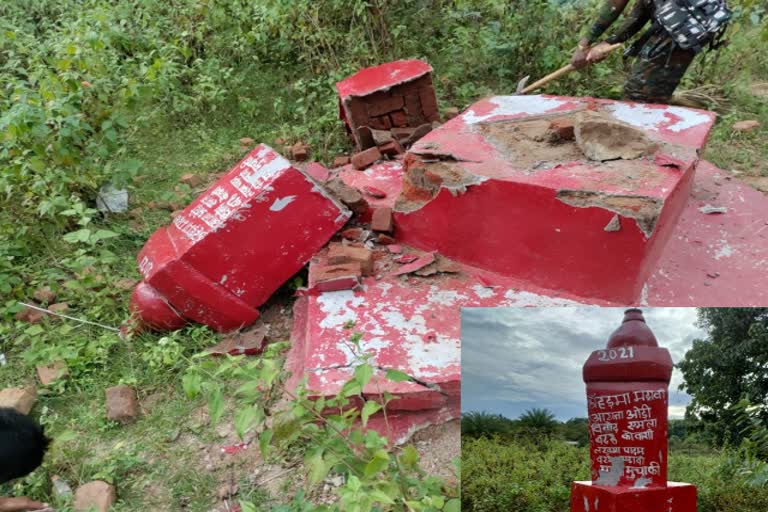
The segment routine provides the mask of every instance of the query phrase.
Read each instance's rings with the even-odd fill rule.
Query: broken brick
[[[379,150],[382,155],[391,156],[395,156],[403,153],[403,149],[399,142],[394,140],[380,146],[379,145]]]
[[[747,120],[743,121],[740,121],[733,124],[732,129],[735,131],[745,132],[754,130],[760,127],[760,122],[756,120]]]
[[[424,87],[419,89],[419,96],[423,112],[429,121],[439,120],[439,112],[437,100],[434,89],[431,87]],[[438,116],[437,117],[433,119],[434,116]]]
[[[399,141],[409,138],[414,132],[417,129],[413,127],[395,127],[390,132],[393,136],[393,137]]]
[[[330,171],[324,166],[318,162],[311,162],[305,167],[304,172],[313,178],[318,181],[323,182],[327,181],[330,176]]]
[[[194,174],[190,173],[185,173],[187,174],[182,175],[179,182],[187,185],[194,188],[200,186],[202,183],[202,179],[198,176]]]
[[[332,243],[329,247],[328,256],[328,264],[343,264],[351,262],[359,262],[362,274],[369,275],[373,272],[373,252],[365,247],[355,247],[350,245],[346,245],[338,243]]]
[[[403,127],[408,125],[408,118],[406,114],[401,110],[395,111],[390,114],[390,118],[393,126],[396,127]]]
[[[353,289],[360,285],[360,280],[362,273],[361,265],[358,261],[353,261],[341,264],[327,264],[313,259],[310,265],[309,270],[309,288],[316,291],[325,292]]]
[[[351,162],[356,169],[361,170],[366,168],[380,159],[382,155],[377,147],[372,147],[356,154],[351,158]]]
[[[409,146],[413,144],[420,139],[432,131],[432,125],[429,123],[424,123],[426,124],[419,125],[411,134],[408,138],[403,141],[403,145]]]
[[[403,97],[399,96],[392,96],[379,99],[372,99],[367,107],[368,115],[372,117],[382,116],[391,112],[402,109],[404,105]]]
[[[112,421],[116,421],[125,424],[134,420],[138,413],[138,405],[135,390],[128,386],[120,385],[106,389],[106,396],[107,418]]]
[[[341,236],[347,240],[358,241],[363,237],[364,231],[361,227],[352,227],[346,229],[341,232]]]
[[[254,139],[249,137],[244,137],[238,140],[241,146],[250,146],[254,144]]]
[[[62,360],[58,360],[48,365],[42,365],[36,367],[37,374],[40,381],[43,386],[47,386],[55,381],[68,375],[68,369],[66,363]]]
[[[377,242],[382,245],[391,245],[396,243],[396,240],[392,237],[383,233],[379,233],[377,237]]]
[[[381,199],[386,198],[386,193],[380,189],[367,185],[363,187],[363,191],[368,195],[374,198]]]
[[[572,119],[566,118],[558,118],[551,121],[550,125],[550,129],[559,139],[564,140],[574,140],[574,123]]]
[[[336,168],[344,166],[350,163],[350,157],[348,156],[338,156],[334,158],[333,164],[333,168]]]
[[[380,146],[389,142],[393,141],[393,136],[391,131],[381,130],[371,130],[374,145]]]
[[[309,148],[303,142],[298,142],[292,146],[291,151],[293,159],[297,161],[306,161],[308,157],[309,152]]]
[[[375,117],[371,118],[369,124],[371,128],[381,130],[388,130],[392,128],[392,124],[389,116],[385,115],[386,116]]]
[[[458,116],[459,114],[459,109],[456,107],[450,107],[445,110],[444,114],[444,118],[446,121],[454,118]]]
[[[48,285],[37,290],[33,294],[34,299],[41,303],[50,303],[54,301],[56,297],[56,295]]]
[[[371,225],[371,229],[380,232],[391,233],[393,229],[392,210],[391,208],[377,208],[373,210]]]
[[[30,386],[25,388],[7,388],[0,391],[0,408],[10,408],[14,409],[20,413],[26,415],[32,410],[37,397],[37,392],[34,386]]]
[[[75,491],[73,506],[74,512],[107,512],[116,500],[116,492],[114,487],[106,482],[98,480],[84,484]]]
[[[357,139],[358,145],[361,150],[367,149],[376,145],[373,136],[373,130],[368,126],[362,126],[357,129]]]
[[[65,313],[69,310],[69,306],[68,303],[56,303],[58,304],[53,304],[48,307],[48,308],[51,312],[60,313]]]
[[[17,313],[16,312],[15,318],[16,320],[32,324],[36,324],[41,322],[46,315],[45,313],[29,307],[25,307],[25,308]]]
[[[324,184],[330,193],[337,198],[355,213],[361,215],[368,211],[368,204],[360,191],[355,188],[351,187],[345,183],[339,178],[333,178]]]

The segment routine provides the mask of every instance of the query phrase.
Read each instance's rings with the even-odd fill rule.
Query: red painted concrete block
[[[571,489],[571,512],[697,512],[697,488],[691,484],[672,482],[665,488],[639,489],[624,487],[608,487],[595,485],[591,482],[573,482]]]
[[[269,147],[261,144],[177,216],[171,225],[154,232],[136,259],[145,280],[133,294],[131,307],[149,325],[161,329],[177,326],[181,319],[201,322],[221,331],[232,330],[251,323],[258,317],[257,307],[264,303],[282,284],[299,270],[348,220],[352,213],[312,180]]]
[[[360,137],[359,128],[367,126],[378,130],[388,130],[394,127],[417,126],[431,120],[437,104],[432,87],[431,73],[433,69],[426,63],[419,60],[404,60],[391,62],[361,70],[337,84],[340,107],[340,115],[358,148],[363,150],[369,146]],[[423,108],[420,92],[424,88],[428,108]]]
[[[328,180],[330,176],[330,171],[324,166],[318,162],[311,162],[306,165],[304,172],[310,176],[314,179],[320,182],[324,182]]]
[[[436,250],[452,259],[528,282],[553,291],[565,291],[584,298],[629,303],[639,300],[645,283],[658,262],[691,193],[696,163],[714,121],[713,113],[672,106],[544,96],[503,96],[482,100],[415,143],[406,155],[403,189],[394,211],[400,240],[424,250]],[[590,107],[607,118],[638,130],[654,144],[648,146],[648,156],[607,162],[590,161],[575,142],[550,143],[549,115],[555,118],[575,118]]]

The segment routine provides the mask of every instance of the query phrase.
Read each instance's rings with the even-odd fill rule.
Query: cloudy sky
[[[583,364],[591,352],[605,347],[608,337],[622,322],[624,308],[573,308],[548,307],[544,308],[482,308],[462,310],[462,411],[486,411],[514,418],[533,407],[550,409],[560,420],[586,416],[585,386],[581,374]],[[705,332],[695,325],[697,317],[695,308],[643,308],[646,322],[653,331],[660,345],[669,349],[676,364],[691,346],[694,339],[705,337]],[[670,389],[670,418],[681,418],[690,397],[677,389],[682,380],[680,372],[675,368]]]

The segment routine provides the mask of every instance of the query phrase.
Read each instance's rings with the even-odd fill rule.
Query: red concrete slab
[[[342,99],[352,96],[366,96],[382,90],[387,90],[393,86],[417,79],[432,72],[432,67],[424,61],[418,60],[399,60],[363,69],[336,84],[339,95]]]
[[[624,302],[614,302],[594,297],[584,297],[561,290],[550,290],[525,280],[502,276],[491,271],[465,266],[476,277],[474,285],[492,285],[484,291],[500,298],[510,289],[517,290],[518,304],[544,304],[554,299],[586,304],[664,306],[746,306],[765,303],[768,297],[763,277],[768,267],[768,199],[761,193],[708,162],[703,161],[698,164],[691,194],[670,237],[640,294],[632,300]],[[345,181],[358,188],[370,184],[388,191],[387,198],[381,199],[381,206],[390,206],[393,196],[402,185],[402,162],[388,162],[373,167],[362,173],[357,171],[345,172],[342,176]],[[723,207],[728,211],[723,214],[704,214],[699,209],[707,205]],[[497,215],[510,216],[505,207]],[[556,244],[551,250],[563,253]],[[396,238],[400,238],[396,222]]]
[[[174,218],[173,223],[155,232],[136,258],[144,278],[142,288],[152,287],[152,293],[134,293],[132,307],[141,317],[143,311],[153,312],[144,319],[156,328],[173,324],[179,315],[223,331],[239,328],[252,322],[259,316],[256,308],[262,304],[288,279],[302,268],[306,263],[348,220],[351,213],[308,176],[292,166],[290,162],[265,145],[260,145]],[[158,322],[158,306],[164,306],[170,322]]]
[[[526,280],[549,289],[561,289],[582,296],[627,303],[640,296],[641,290],[675,225],[692,186],[694,165],[714,119],[712,113],[666,106],[650,106],[604,100],[534,96],[494,97],[480,102],[414,144],[405,159],[404,189],[396,205],[396,222],[401,240],[424,250],[434,250],[464,263]],[[630,159],[600,162],[589,160],[575,142],[553,140],[552,122],[565,116],[595,116],[634,131],[645,149]]]
[[[695,486],[686,483],[668,482],[667,487],[650,489],[638,488],[602,486],[594,485],[590,482],[572,482],[570,508],[571,512],[696,512],[697,492]]]

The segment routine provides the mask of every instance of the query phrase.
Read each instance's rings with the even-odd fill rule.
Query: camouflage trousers
[[[653,35],[642,47],[636,57],[624,88],[624,97],[629,100],[650,103],[668,103],[696,54],[692,51],[679,48],[666,33]]]

